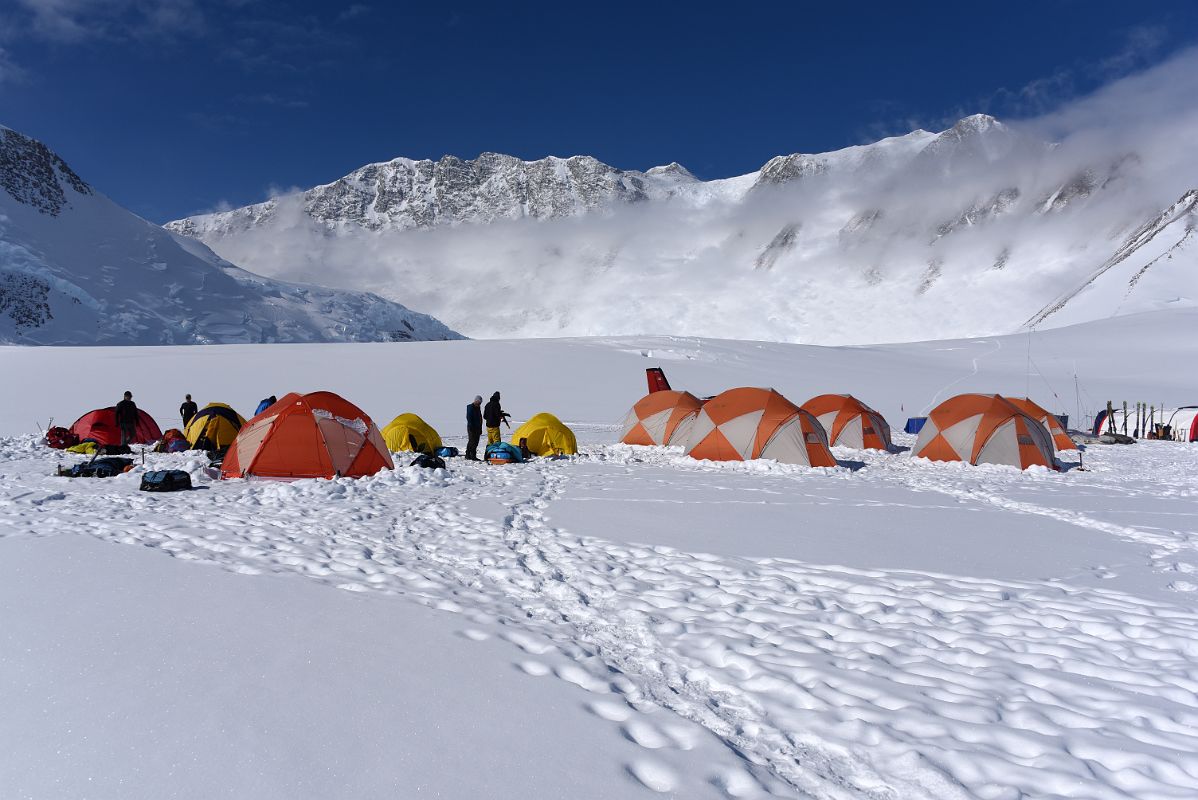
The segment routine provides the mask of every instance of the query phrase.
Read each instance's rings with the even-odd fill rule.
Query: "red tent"
[[[79,437],[79,441],[92,440],[101,445],[116,446],[121,445],[121,435],[116,420],[114,407],[89,411],[81,417],[71,426],[70,431]],[[145,444],[157,442],[162,436],[159,426],[145,411],[138,409],[138,421],[136,425],[134,443]]]

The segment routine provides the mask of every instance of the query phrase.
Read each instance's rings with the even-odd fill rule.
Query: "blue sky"
[[[829,150],[923,127],[935,130],[975,111],[1008,118],[1036,115],[1198,42],[1198,2],[1148,4],[1073,0],[992,4],[954,3],[670,3],[417,5],[253,0],[0,0],[0,122],[45,141],[102,191],[148,219],[162,221],[224,205],[262,201],[272,190],[328,182],[363,164],[399,156],[426,158],[496,151],[528,158],[585,153],[620,167],[641,169],[677,160],[705,179],[750,172],[776,154]]]

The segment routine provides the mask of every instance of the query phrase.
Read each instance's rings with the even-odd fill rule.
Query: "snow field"
[[[181,425],[177,410],[185,392],[202,404],[223,401],[248,416],[264,396],[331,389],[362,408],[382,427],[401,412],[415,412],[445,436],[464,432],[464,406],[477,394],[487,397],[498,388],[514,425],[541,411],[550,411],[572,427],[616,425],[646,390],[645,367],[662,366],[673,386],[704,397],[738,386],[772,386],[798,405],[823,392],[851,393],[883,414],[894,429],[956,393],[977,391],[1032,397],[1053,412],[1085,417],[1104,407],[1107,399],[1176,407],[1197,402],[1190,373],[1172,365],[1192,363],[1197,310],[1178,309],[1023,335],[862,347],[832,347],[661,336],[616,338],[426,342],[395,344],[336,344],[49,348],[0,347],[0,369],[13,387],[0,404],[0,436],[33,433],[51,417],[64,426],[92,408],[113,405],[127,388],[164,429]]]
[[[0,348],[0,365],[11,387],[0,410],[0,685],[13,688],[0,725],[0,781],[18,796],[444,796],[939,798],[1192,798],[1198,786],[1195,738],[1198,448],[1169,442],[1086,449],[1084,471],[1068,453],[1066,472],[931,463],[908,455],[834,449],[842,467],[818,471],[766,462],[719,464],[691,460],[675,449],[615,445],[617,423],[644,391],[644,367],[663,365],[673,385],[705,396],[738,385],[773,386],[798,403],[826,391],[849,391],[885,414],[894,427],[957,391],[1029,392],[1054,411],[1094,410],[1107,399],[1182,405],[1193,400],[1190,375],[1170,365],[1192,361],[1194,312],[1182,309],[1021,336],[869,347],[833,348],[666,337],[403,344],[120,348]],[[52,476],[59,455],[37,444],[34,421],[68,423],[89,407],[109,404],[125,389],[166,428],[183,393],[248,411],[266,394],[332,388],[384,423],[403,411],[417,412],[460,448],[465,402],[499,388],[515,424],[541,410],[554,412],[579,434],[581,457],[502,468],[453,461],[444,473],[400,467],[360,481],[211,482],[197,454],[148,455],[146,467],[187,468],[198,490],[169,496],[137,492],[138,474],[76,482]]]
[[[200,490],[158,497],[135,492],[137,473],[102,482],[49,478],[56,456],[25,436],[0,445],[0,529],[5,539],[75,534],[144,547],[263,579],[288,575],[356,593],[407,600],[453,615],[464,642],[507,641],[511,668],[527,679],[564,685],[615,743],[592,755],[611,795],[861,798],[1174,798],[1190,796],[1198,782],[1198,621],[1194,614],[1196,449],[1175,442],[1087,450],[1087,469],[1057,473],[933,463],[898,455],[836,449],[846,468],[810,470],[764,462],[728,465],[691,461],[676,450],[601,444],[615,434],[597,427],[582,431],[583,456],[506,468],[452,462],[448,472],[401,468],[366,479],[291,483],[211,482],[194,454],[150,455],[147,466],[188,468]],[[1064,554],[1022,562],[1006,551],[1032,546],[1039,537]],[[928,512],[960,527],[959,547],[927,521]],[[853,526],[877,548],[830,541]],[[669,526],[643,509],[670,505]]]

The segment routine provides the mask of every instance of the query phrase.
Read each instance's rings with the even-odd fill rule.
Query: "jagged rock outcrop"
[[[16,201],[53,216],[57,216],[68,203],[66,187],[81,195],[91,195],[93,190],[60,157],[38,141],[0,125],[0,188]]]
[[[697,182],[693,175],[676,163],[642,172],[615,169],[591,157],[547,158],[529,163],[508,155],[485,153],[470,161],[447,155],[436,161],[402,159],[367,165],[330,184],[316,187],[287,202],[298,202],[308,216],[329,226],[354,225],[369,230],[426,228],[442,224],[487,223],[503,219],[549,219],[579,215],[615,203],[633,203],[667,197],[677,185]],[[231,230],[260,224],[272,218],[282,201],[275,199],[241,209],[207,217],[216,230]],[[168,228],[192,237],[211,228],[197,218],[171,223]]]
[[[1117,247],[1112,255],[1080,283],[1044,307],[1024,323],[1024,328],[1036,327],[1068,307],[1074,300],[1118,271],[1124,273],[1121,279],[1126,286],[1122,293],[1125,298],[1129,298],[1151,269],[1162,260],[1183,259],[1188,262],[1187,281],[1175,285],[1179,298],[1186,293],[1193,293],[1198,285],[1198,259],[1194,251],[1198,249],[1195,239],[1198,231],[1198,189],[1191,189],[1168,208],[1138,227]]]

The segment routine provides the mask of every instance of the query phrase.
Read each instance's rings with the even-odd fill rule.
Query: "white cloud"
[[[16,0],[28,16],[28,29],[33,35],[46,41],[69,44],[96,39],[179,35],[198,32],[204,28],[204,15],[196,0]]]
[[[0,87],[5,85],[19,82],[25,79],[26,75],[25,70],[12,60],[11,56],[4,48],[0,47]]]

